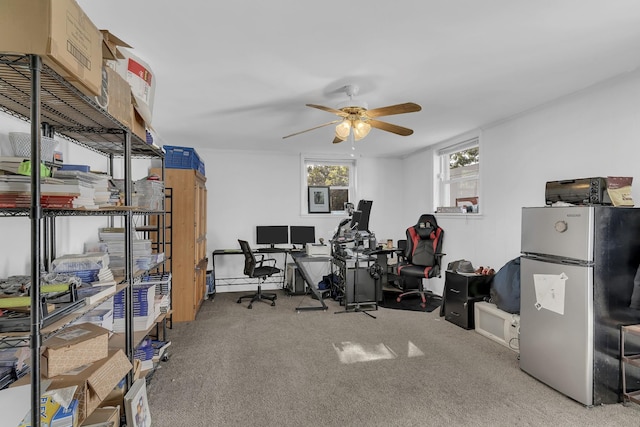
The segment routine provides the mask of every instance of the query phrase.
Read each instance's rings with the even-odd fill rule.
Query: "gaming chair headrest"
[[[414,227],[420,239],[429,239],[432,234],[438,227],[435,216],[428,214],[424,214],[420,216],[417,224]]]

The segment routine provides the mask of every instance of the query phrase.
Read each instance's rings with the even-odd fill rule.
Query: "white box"
[[[475,331],[499,343],[516,352],[519,352],[519,336],[520,316],[517,314],[512,314],[499,309],[495,304],[482,301],[474,303],[474,309]]]
[[[330,256],[331,254],[331,246],[322,244],[315,244],[307,243],[306,246],[306,251],[308,256]]]

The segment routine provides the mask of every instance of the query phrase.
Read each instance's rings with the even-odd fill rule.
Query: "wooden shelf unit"
[[[206,296],[206,272],[208,263],[206,239],[207,229],[207,201],[206,178],[198,171],[191,169],[179,169],[165,168],[164,173],[165,187],[172,188],[172,211],[167,226],[171,228],[172,237],[171,248],[172,298],[171,308],[173,312],[171,321],[181,322],[194,320],[199,309]],[[150,172],[162,176],[162,170],[152,168]]]

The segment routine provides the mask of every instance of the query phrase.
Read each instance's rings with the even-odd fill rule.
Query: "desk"
[[[309,306],[297,307],[295,311],[322,310],[327,310],[327,307],[320,292],[318,292],[317,285],[311,277],[311,275],[307,268],[307,264],[313,262],[322,262],[331,263],[332,257],[328,256],[309,256],[304,252],[291,252],[291,255],[299,271],[307,285],[308,289],[313,293],[321,305],[317,306]]]
[[[284,260],[281,272],[268,278],[265,282],[260,282],[260,279],[250,278],[246,276],[231,277],[219,278],[215,271],[215,265],[216,257],[230,255],[244,255],[240,249],[217,249],[212,252],[212,267],[214,288],[216,288],[219,282],[224,282],[228,285],[233,284],[240,284],[277,283],[284,289],[285,283],[285,278],[286,260],[287,254],[293,252],[289,249],[271,248],[263,248],[261,249],[253,249],[253,253],[257,255],[280,254],[284,254]]]

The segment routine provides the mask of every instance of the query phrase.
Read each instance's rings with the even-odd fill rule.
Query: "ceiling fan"
[[[369,110],[366,103],[353,98],[359,92],[359,87],[355,85],[348,85],[343,88],[349,97],[349,101],[342,103],[338,108],[334,108],[313,104],[305,104],[309,107],[315,108],[335,114],[341,118],[309,129],[294,133],[283,137],[283,139],[297,135],[337,123],[333,144],[339,143],[346,140],[351,134],[356,141],[362,139],[368,134],[372,127],[403,136],[407,136],[413,134],[413,130],[408,128],[377,120],[378,117],[415,112],[421,111],[421,106],[412,102],[382,107]]]

